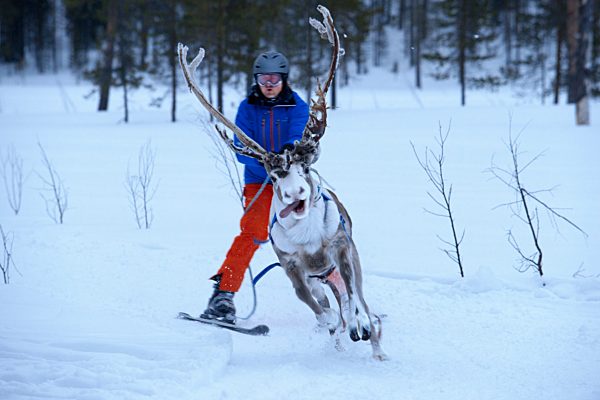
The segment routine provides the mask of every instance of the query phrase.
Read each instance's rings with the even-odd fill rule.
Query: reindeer
[[[319,141],[323,137],[327,123],[326,95],[331,84],[340,58],[343,54],[333,20],[327,8],[318,5],[317,10],[323,15],[323,23],[311,18],[309,22],[334,48],[327,78],[322,86],[317,82],[317,101],[312,101],[309,118],[300,142],[295,143],[293,149],[285,149],[281,154],[268,152],[216,109],[206,98],[193,77],[193,73],[204,58],[204,49],[201,48],[191,64],[187,64],[187,47],[180,43],[178,47],[179,62],[190,90],[210,113],[239,139],[241,146],[236,145],[225,130],[216,126],[217,132],[231,150],[239,154],[255,158],[263,164],[273,184],[274,195],[272,200],[270,234],[272,245],[281,265],[292,283],[298,298],[310,307],[320,325],[328,328],[332,336],[347,330],[352,341],[370,340],[373,357],[379,360],[388,359],[380,345],[381,333],[381,323],[378,317],[370,313],[362,292],[362,271],[358,253],[352,237],[352,222],[347,210],[333,192],[321,187],[314,175],[312,166],[319,157]],[[330,286],[338,304],[340,312],[335,312],[330,306],[323,284]]]

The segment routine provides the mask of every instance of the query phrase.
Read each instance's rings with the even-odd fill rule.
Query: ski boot
[[[236,310],[233,302],[234,292],[224,291],[219,289],[219,282],[217,281],[214,286],[214,291],[209,300],[207,307],[200,317],[206,319],[214,319],[231,324],[235,324],[236,318],[235,314]]]

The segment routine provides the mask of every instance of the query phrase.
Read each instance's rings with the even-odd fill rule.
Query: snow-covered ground
[[[177,311],[201,312],[212,290],[208,277],[217,269],[236,231],[241,208],[203,123],[206,115],[182,89],[177,124],[170,123],[167,109],[149,109],[145,92],[134,94],[130,124],[121,123],[120,92],[112,91],[111,112],[95,113],[96,97],[83,98],[92,88],[63,75],[10,77],[0,79],[0,151],[3,157],[11,146],[23,160],[26,178],[20,215],[12,215],[4,190],[0,190],[0,225],[13,238],[11,284],[0,286],[0,399],[331,399],[513,399],[600,400],[600,162],[600,104],[592,103],[591,127],[575,127],[573,106],[541,106],[503,93],[467,92],[468,107],[458,107],[459,93],[457,87],[430,83],[426,91],[415,91],[408,75],[376,71],[339,92],[340,109],[332,111],[317,168],[344,201],[354,221],[356,242],[363,261],[365,296],[375,312],[388,315],[383,321],[383,343],[390,361],[372,361],[368,344],[344,340],[345,351],[338,353],[327,333],[315,330],[316,322],[309,309],[298,301],[281,269],[273,270],[257,284],[258,310],[247,324],[266,323],[272,328],[269,337],[248,337],[175,319]],[[544,253],[545,279],[515,270],[517,256],[506,240],[506,232],[511,228],[527,252],[532,249],[526,227],[503,205],[514,200],[514,193],[487,172],[493,162],[508,169],[510,158],[505,145],[511,125],[514,135],[519,131],[523,163],[544,152],[521,176],[529,191],[554,188],[551,193],[541,192],[540,197],[587,232],[587,238],[560,221],[557,228],[540,208],[540,238]],[[422,210],[435,208],[427,193],[432,190],[412,151],[411,141],[421,153],[427,145],[435,151],[439,125],[451,131],[446,146],[446,178],[453,187],[453,201],[458,227],[466,231],[462,247],[466,278],[439,248],[443,246],[437,237],[450,238],[449,223]],[[148,141],[156,152],[155,178],[158,188],[151,204],[155,218],[150,230],[137,229],[124,184],[128,168],[136,169],[138,150]],[[68,206],[63,225],[55,224],[47,215],[41,192],[44,170],[38,143],[42,145],[68,189]],[[235,300],[242,317],[252,309],[252,289],[247,279]],[[255,274],[276,259],[268,245],[260,250],[251,265]],[[241,93],[232,91],[228,97],[228,115],[232,117]]]

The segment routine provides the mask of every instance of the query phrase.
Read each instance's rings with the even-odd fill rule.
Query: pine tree
[[[568,81],[568,102],[576,104],[576,121],[577,125],[589,125],[589,104],[587,82],[587,71],[589,37],[592,14],[592,0],[567,0],[567,39],[569,58]]]
[[[117,7],[116,50],[116,60],[117,64],[114,70],[114,75],[111,80],[116,87],[122,87],[123,91],[124,122],[129,122],[129,95],[131,89],[137,88],[141,85],[143,78],[141,74],[141,66],[136,62],[140,59],[136,55],[141,47],[138,42],[140,25],[138,23],[144,0],[130,0],[126,1],[118,2]]]
[[[592,4],[591,41],[591,47],[590,90],[590,94],[594,97],[600,97],[600,3],[595,0]]]
[[[460,84],[461,96],[461,104],[466,105],[466,86],[478,87],[500,85],[500,77],[496,74],[491,73],[477,75],[468,68],[472,66],[474,71],[479,71],[484,61],[489,60],[495,56],[494,41],[497,37],[494,14],[489,1],[461,0],[439,0],[432,2],[430,7],[433,30],[427,41],[428,50],[424,51],[423,58],[428,61],[435,63],[437,69],[433,76],[437,79],[447,79],[451,77],[457,77]]]
[[[138,32],[140,40],[140,57],[141,67],[149,72],[161,82],[168,82],[169,92],[160,98],[159,104],[170,93],[171,101],[170,114],[172,123],[176,121],[178,78],[180,74],[177,53],[177,43],[181,41],[184,30],[183,22],[184,4],[181,0],[138,0],[141,4],[145,11],[141,12]],[[148,65],[148,49],[150,41],[152,45],[152,62]]]
[[[103,14],[105,18],[105,27],[104,38],[102,48],[102,59],[97,67],[92,73],[95,81],[98,85],[100,95],[99,100],[98,111],[108,111],[110,89],[112,85],[113,71],[113,63],[118,24],[118,0],[103,0]]]
[[[0,60],[5,63],[14,63],[19,67],[23,67],[25,62],[25,9],[22,1],[3,3],[0,15]]]
[[[551,89],[547,82],[551,66],[550,61],[553,48],[553,41],[562,13],[557,13],[556,0],[543,0],[532,4],[520,2],[518,7],[509,2],[507,7],[498,10],[502,21],[518,21],[519,30],[509,35],[505,34],[504,40],[511,43],[505,46],[507,52],[506,63],[501,70],[506,81],[514,83],[520,89],[525,90],[529,93],[536,92],[540,95],[542,104],[545,100],[545,97],[551,93]],[[518,53],[512,54],[514,49],[519,49]],[[505,27],[505,32],[510,28]]]
[[[102,27],[101,14],[102,4],[102,0],[65,0],[64,3],[66,11],[67,24],[70,42],[71,52],[70,66],[77,72],[84,72],[89,66],[91,52],[96,49],[99,42],[99,33]]]

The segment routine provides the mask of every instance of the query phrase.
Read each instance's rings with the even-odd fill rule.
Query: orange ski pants
[[[248,211],[242,216],[240,223],[240,233],[235,237],[231,246],[222,265],[216,274],[210,279],[216,279],[217,276],[221,275],[219,289],[224,291],[237,292],[241,286],[246,271],[254,254],[259,247],[260,243],[268,240],[268,236],[270,207],[273,194],[272,184],[267,184],[263,191],[248,210],[248,206],[256,196],[262,185],[263,184],[246,184],[243,191],[244,199],[244,209]]]

